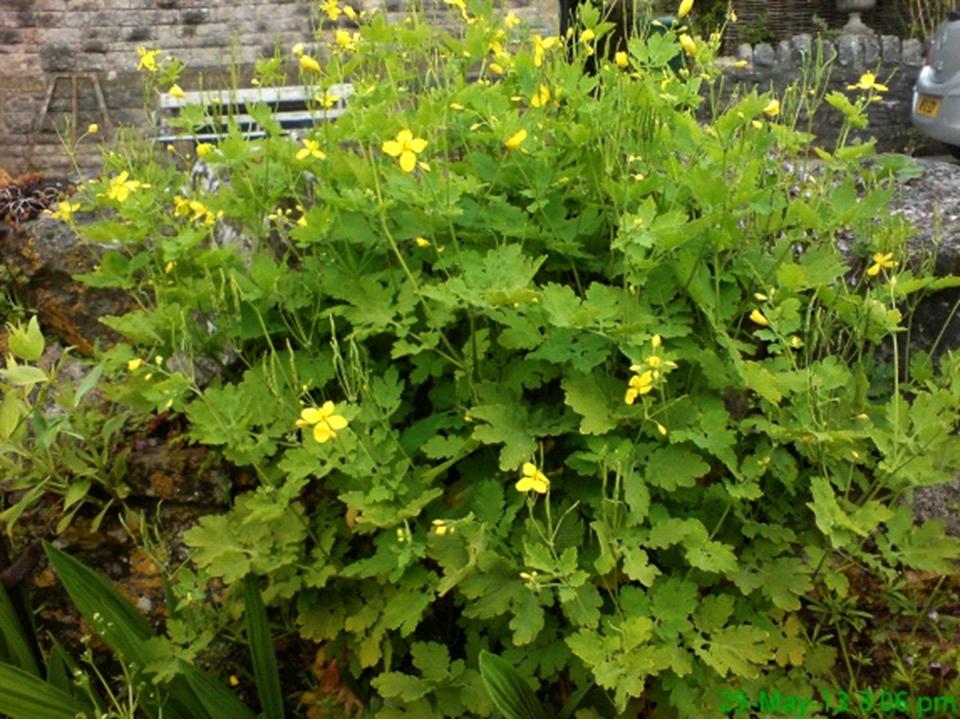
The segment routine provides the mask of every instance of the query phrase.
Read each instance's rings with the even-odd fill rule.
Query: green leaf
[[[526,645],[534,641],[544,626],[544,612],[535,595],[529,592],[522,596],[518,606],[514,610],[515,614],[508,624],[513,633],[513,643],[518,646]]]
[[[254,718],[255,714],[243,703],[221,682],[212,675],[189,664],[181,662],[180,667],[182,678],[178,678],[173,682],[168,684],[176,699],[184,699],[183,691],[179,690],[180,680],[185,680],[187,685],[199,701],[209,717],[214,718]]]
[[[562,384],[565,395],[565,404],[581,416],[580,433],[601,435],[615,428],[618,421],[615,402],[622,393],[622,388],[610,378],[599,376],[595,373],[588,375],[574,373],[565,377]]]
[[[703,571],[728,574],[736,570],[737,562],[732,546],[716,541],[706,541],[692,546],[688,546],[685,555],[688,562],[694,567]]]
[[[679,445],[668,445],[657,449],[649,456],[646,466],[645,475],[648,484],[669,491],[673,491],[680,487],[691,487],[695,485],[696,480],[704,476],[710,471],[710,467],[695,450]]]
[[[471,416],[484,422],[476,425],[472,434],[473,438],[483,443],[490,444],[504,443],[500,453],[500,469],[505,470],[514,470],[533,456],[536,450],[535,439],[528,425],[527,413],[524,407],[518,403],[516,405],[498,404],[489,404],[474,406],[468,411]]]
[[[439,682],[450,676],[451,663],[448,649],[446,645],[435,642],[413,642],[410,649],[413,665],[419,670],[425,679],[435,682]]]
[[[0,661],[10,664],[34,675],[39,675],[39,670],[34,655],[30,638],[22,626],[19,619],[14,606],[4,586],[0,582]]]
[[[19,365],[4,370],[0,370],[0,376],[13,385],[23,387],[48,382],[49,378],[45,372],[39,368],[25,365]]]
[[[10,351],[19,358],[28,362],[35,362],[42,356],[44,348],[44,338],[40,330],[37,317],[33,315],[25,328],[21,323],[8,325],[7,343]]]
[[[92,709],[89,704],[70,695],[53,685],[24,670],[5,663],[0,663],[0,713],[11,718],[55,718],[90,717]]]
[[[372,680],[371,684],[383,698],[397,698],[405,702],[413,702],[429,694],[432,688],[431,684],[423,679],[409,674],[398,672],[384,672]]]
[[[244,578],[244,592],[247,635],[258,693],[263,711],[267,717],[284,718],[283,700],[279,674],[269,622],[256,579],[251,573]]]
[[[730,577],[741,591],[747,594],[758,588],[778,607],[790,611],[798,610],[801,606],[800,598],[812,589],[811,568],[803,559],[794,557],[780,557],[761,564],[755,572],[744,570],[732,572]]]
[[[921,571],[949,574],[957,571],[953,564],[960,556],[960,538],[945,536],[943,521],[929,521],[918,527],[914,524],[910,507],[902,506],[897,509],[896,515],[887,524],[888,531],[885,537],[881,535],[879,539],[884,556],[891,562],[898,562]]]
[[[706,646],[696,650],[701,659],[723,676],[730,674],[736,677],[752,679],[759,676],[761,666],[770,660],[772,653],[767,632],[756,627],[748,625],[741,625],[728,627],[712,634]]]
[[[506,718],[540,718],[546,715],[538,699],[529,686],[512,665],[498,656],[483,650],[479,656],[479,667],[483,683],[492,701],[501,715]]]

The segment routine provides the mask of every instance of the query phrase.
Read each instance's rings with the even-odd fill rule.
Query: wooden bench
[[[295,86],[264,87],[188,92],[179,97],[166,93],[159,96],[159,108],[161,119],[158,142],[192,141],[197,142],[217,142],[227,135],[231,125],[236,126],[247,139],[265,137],[266,131],[251,113],[251,106],[264,104],[271,108],[271,119],[280,125],[285,133],[308,129],[319,123],[334,119],[345,112],[347,99],[355,92],[352,84],[335,84],[325,90],[335,102],[328,108],[319,107],[315,97],[323,91],[316,87],[299,85]],[[178,132],[172,121],[181,115],[185,108],[203,107],[203,126],[191,132],[184,131]]]

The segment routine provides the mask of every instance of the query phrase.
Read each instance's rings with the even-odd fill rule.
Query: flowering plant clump
[[[826,97],[846,128],[837,147],[820,149],[822,173],[797,176],[785,160],[808,152],[813,138],[793,125],[807,85],[792,94],[740,93],[710,112],[703,108],[719,39],[699,37],[689,25],[650,27],[614,53],[605,50],[612,25],[587,3],[569,43],[533,34],[522,22],[467,0],[448,0],[463,21],[454,33],[430,27],[417,16],[391,25],[383,13],[355,14],[359,28],[338,50],[335,29],[317,39],[326,54],[297,52],[262,63],[257,81],[266,85],[283,61],[309,85],[319,114],[333,86],[353,84],[345,112],[296,138],[285,136],[261,107],[266,137],[246,141],[237,129],[188,153],[107,154],[105,175],[79,192],[65,213],[99,211],[80,231],[115,247],[86,282],[138,291],[141,308],[103,321],[129,341],[101,355],[112,399],[136,411],[180,417],[186,438],[250,473],[228,509],[205,517],[184,536],[194,568],[177,582],[217,589],[218,611],[193,590],[178,612],[235,624],[245,577],[255,577],[287,643],[298,643],[349,679],[371,716],[489,716],[499,714],[482,688],[479,650],[499,651],[550,709],[580,703],[578,714],[722,715],[725,688],[797,695],[851,684],[855,650],[875,641],[858,619],[871,572],[880,584],[910,572],[949,574],[960,549],[936,523],[916,524],[901,499],[918,487],[948,481],[959,468],[960,360],[950,352],[934,358],[901,339],[920,294],[950,284],[900,262],[909,230],[903,217],[884,211],[905,158],[876,157],[872,143],[843,144],[878,89]],[[223,180],[215,189],[198,188],[187,178],[197,155]],[[320,680],[303,680],[306,714],[326,713]],[[128,371],[128,362],[157,355],[169,361]],[[348,6],[329,0],[322,11],[334,23]],[[209,119],[183,113],[184,130],[203,128]],[[190,639],[175,650],[191,657],[206,649]],[[851,256],[836,248],[839,235],[850,238]],[[872,677],[894,669],[878,659]]]

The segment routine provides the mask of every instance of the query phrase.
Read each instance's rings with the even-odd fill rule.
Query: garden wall
[[[825,39],[806,34],[799,34],[775,44],[763,43],[753,45],[743,44],[736,49],[736,56],[724,62],[729,84],[752,85],[763,91],[770,88],[780,91],[802,76],[804,67],[813,58],[820,57],[830,63],[830,88],[848,92],[847,85],[857,82],[864,72],[875,72],[879,81],[890,88],[869,110],[870,126],[862,135],[876,137],[879,149],[889,151],[914,149],[923,144],[911,125],[912,88],[923,61],[921,41],[913,39],[902,40],[892,35],[874,36],[842,35],[834,40]],[[816,134],[818,146],[830,147],[836,138],[841,119],[840,113],[825,105],[811,121],[811,131]],[[736,61],[747,61],[746,67],[736,68]]]
[[[0,167],[14,174],[31,166],[51,172],[70,168],[56,132],[70,123],[81,131],[94,122],[106,131],[120,125],[143,125],[145,120],[142,75],[137,74],[137,47],[159,48],[180,58],[191,70],[182,85],[185,90],[198,89],[201,75],[206,85],[226,83],[231,61],[248,68],[259,55],[272,55],[276,47],[286,54],[295,43],[312,41],[319,19],[318,2],[311,0],[0,0]],[[544,14],[544,9],[557,13],[554,0],[507,0],[503,3],[529,22],[551,28],[556,19]],[[356,10],[382,8],[390,15],[405,9],[406,0],[350,0]],[[80,166],[94,166],[98,157],[95,137],[80,144]],[[420,4],[441,23],[452,10],[440,0],[421,0]],[[338,24],[348,28],[350,21],[341,16]]]
[[[316,1],[296,0],[3,0],[0,10],[0,168],[15,173],[34,167],[54,174],[71,169],[58,135],[70,135],[69,126],[83,130],[95,122],[107,133],[118,126],[146,124],[141,74],[136,73],[138,47],[159,48],[180,58],[191,70],[181,84],[187,91],[205,85],[227,85],[230,61],[247,69],[257,56],[273,53],[276,47],[284,54],[297,42],[310,42],[319,19]],[[884,101],[871,108],[872,131],[879,135],[882,148],[899,149],[913,142],[909,121],[910,88],[921,61],[920,43],[889,36],[874,39],[845,36],[823,43],[827,58],[835,55],[835,85],[842,88],[866,70],[880,67],[880,79],[893,75]],[[732,59],[727,65],[731,80],[780,89],[800,75],[803,59],[814,48],[812,35],[799,35],[778,44],[740,45],[736,58],[749,60],[747,68],[735,69]],[[504,0],[504,5],[546,32],[556,32],[557,0]],[[95,168],[98,161],[97,138],[85,138],[77,148],[80,167]],[[352,0],[356,10],[381,7],[390,15],[403,11],[406,0]],[[451,8],[439,0],[424,0],[427,12],[441,22],[451,17]],[[825,144],[836,131],[836,113],[814,123]],[[348,27],[349,21],[343,16],[338,23]]]

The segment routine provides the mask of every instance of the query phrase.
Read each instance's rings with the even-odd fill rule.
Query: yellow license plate
[[[934,118],[937,116],[940,106],[941,101],[937,98],[926,96],[920,96],[917,107],[917,113],[927,117]]]

